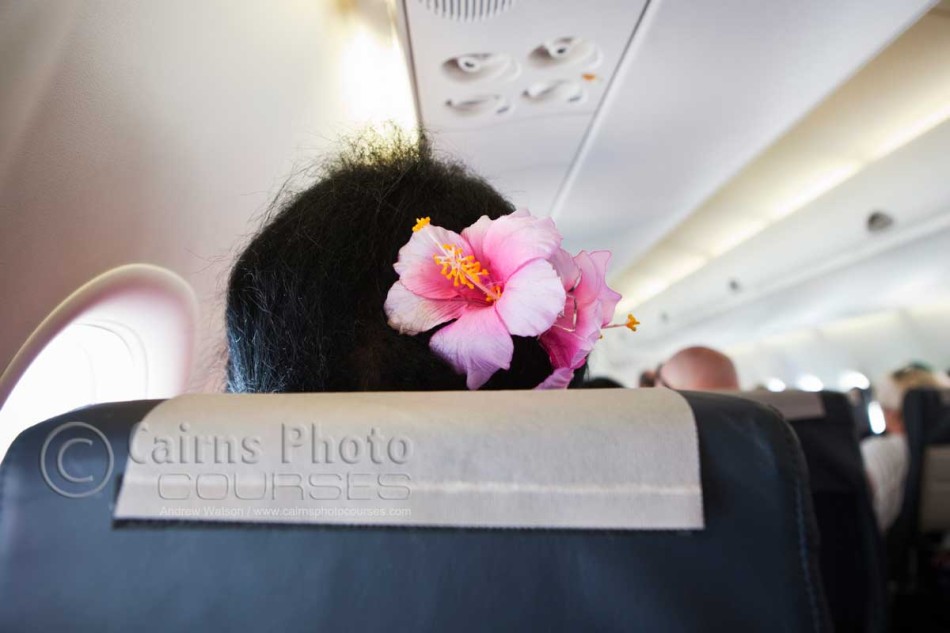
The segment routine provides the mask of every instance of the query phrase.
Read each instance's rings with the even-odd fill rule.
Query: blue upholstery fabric
[[[795,435],[775,412],[761,405],[723,395],[686,393],[698,427],[706,530],[693,532],[518,530],[306,527],[168,523],[114,524],[111,513],[131,428],[156,402],[119,403],[92,407],[39,424],[21,434],[4,460],[0,478],[0,630],[5,631],[419,631],[829,631],[817,560],[817,535],[805,465]],[[67,420],[81,420],[103,431],[117,456],[114,480],[94,496],[74,500],[54,493],[40,475],[38,457],[47,434]],[[101,462],[72,465],[92,472],[104,466]]]

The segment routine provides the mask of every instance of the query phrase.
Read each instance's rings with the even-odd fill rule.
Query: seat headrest
[[[670,390],[550,391],[324,394],[194,395],[168,400],[150,412],[133,435],[129,457],[114,514],[116,519],[422,526],[611,529],[699,529],[704,527],[696,426],[690,406],[681,395]]]
[[[822,418],[826,415],[824,401],[820,392],[811,392],[795,390],[789,390],[778,392],[763,390],[742,392],[735,392],[734,395],[756,401],[773,407],[779,411],[787,421]]]
[[[113,630],[278,630],[290,633],[318,630],[449,630],[453,631],[708,630],[767,630],[779,621],[785,631],[829,631],[817,563],[817,536],[807,473],[795,436],[775,411],[749,401],[717,394],[681,393],[694,418],[702,464],[703,530],[504,529],[274,524],[174,521],[114,521],[114,503],[127,465],[132,428],[157,406],[156,401],[100,404],[34,425],[17,438],[0,467],[0,630],[100,631],[105,621]],[[626,415],[631,426],[669,425],[679,410],[675,394],[599,390],[587,393],[524,393],[521,405],[490,403],[506,394],[404,394],[442,413],[429,424],[442,430],[446,425],[481,442],[476,428],[456,422],[477,416],[491,425],[509,422],[483,413],[513,406],[536,422],[530,438],[562,432],[563,407],[595,397],[570,415],[594,437],[616,416]],[[348,417],[347,433],[368,433],[367,421],[399,424],[416,418],[414,409],[393,405],[388,396],[353,393],[319,400],[327,404],[340,398],[364,410],[366,421]],[[589,456],[590,470],[611,471],[609,460],[623,454],[646,471],[663,456],[642,463],[634,446],[620,446],[606,458],[596,453]],[[453,476],[465,476],[482,468],[472,441],[451,467]],[[522,473],[535,473],[535,446],[518,441],[518,465]],[[285,399],[275,398],[276,407],[258,422],[281,426]],[[416,465],[426,436],[412,436],[413,452],[406,465]],[[69,444],[73,430],[86,430],[89,443]],[[582,452],[568,445],[564,458],[570,469]],[[647,425],[645,413],[659,407],[668,413]],[[321,405],[304,424],[328,420]],[[56,480],[60,464],[76,481]],[[81,494],[66,497],[50,483]],[[233,395],[227,402],[258,402]]]
[[[950,529],[950,446],[934,446],[928,447],[925,453],[921,489],[920,528],[922,532],[929,533],[942,532]]]

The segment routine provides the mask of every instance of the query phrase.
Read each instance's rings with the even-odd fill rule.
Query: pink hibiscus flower
[[[459,234],[430,224],[427,217],[419,221],[410,240],[401,250],[394,267],[400,278],[389,291],[384,307],[391,326],[402,333],[414,335],[453,320],[431,337],[430,348],[460,373],[465,373],[468,389],[479,389],[498,369],[508,369],[513,355],[513,336],[538,336],[550,329],[565,305],[566,291],[559,275],[549,260],[560,251],[561,236],[550,219],[535,218],[526,212],[520,211],[493,221],[485,216]]]
[[[606,270],[611,254],[607,251],[581,252],[572,258],[566,251],[560,249],[551,259],[561,279],[566,293],[566,301],[558,318],[550,330],[541,335],[540,342],[548,353],[554,372],[538,388],[565,388],[573,377],[574,371],[583,365],[587,357],[601,336],[601,329],[608,327],[621,296],[606,285]],[[626,327],[634,328],[629,321]]]

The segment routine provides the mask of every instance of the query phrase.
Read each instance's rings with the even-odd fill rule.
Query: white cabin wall
[[[817,327],[795,330],[746,342],[718,347],[733,359],[739,372],[741,386],[748,390],[764,383],[771,378],[779,378],[791,389],[803,374],[812,374],[820,378],[827,389],[838,390],[843,371],[858,371],[875,383],[887,373],[912,361],[925,362],[942,374],[950,369],[950,300],[943,299],[836,320]],[[608,376],[621,381],[626,386],[636,386],[639,373],[660,363],[673,351],[646,346],[637,349],[637,334],[610,331],[591,357],[590,368],[591,376]],[[717,341],[708,340],[696,342],[717,346]]]
[[[231,257],[289,176],[318,157],[342,134],[352,132],[373,117],[400,116],[413,110],[408,78],[392,71],[402,66],[402,54],[389,54],[356,14],[357,3],[325,0],[201,0],[127,0],[112,2],[46,0],[0,4],[4,84],[0,97],[0,159],[0,295],[6,303],[0,333],[0,369],[4,368],[36,326],[77,287],[108,269],[132,262],[154,263],[180,273],[196,290],[203,309],[193,387],[215,386],[218,380],[214,370],[223,350],[221,323],[222,294]]]
[[[947,329],[950,319],[950,302],[946,301],[890,310],[832,322],[817,328],[802,330],[724,349],[737,364],[744,388],[750,388],[772,377],[781,379],[791,388],[801,375],[808,373],[818,376],[828,389],[839,390],[842,371],[852,370],[862,373],[874,382],[889,372],[912,361],[923,361],[943,373],[950,367],[950,334]]]

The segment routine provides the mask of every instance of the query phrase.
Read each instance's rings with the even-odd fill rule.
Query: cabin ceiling
[[[781,225],[785,219],[915,139],[931,131],[950,116],[950,14],[934,10],[921,19],[708,198],[636,261],[621,281],[629,307],[638,306],[742,244],[761,231]],[[899,201],[861,200],[867,214],[879,205],[904,207]],[[938,178],[925,190],[909,197],[945,195]],[[789,240],[780,230],[769,231],[770,244],[780,245]],[[893,171],[883,171],[882,177],[892,176]]]
[[[641,16],[639,3],[605,1],[597,4],[598,10],[566,0],[522,0],[507,11],[480,21],[461,22],[433,17],[422,0],[404,0],[422,124],[433,131],[444,148],[468,161],[519,204],[555,217],[572,248],[608,248],[615,253],[614,267],[618,272],[637,260],[723,184],[911,24],[932,2],[841,2],[751,3],[739,1],[701,3],[649,2]],[[545,34],[584,36],[605,49],[605,59],[593,66],[578,64],[448,87],[440,70],[447,61],[467,53],[483,52],[505,55],[530,70],[530,53]],[[587,101],[540,109],[519,96],[538,79],[576,80],[586,71],[599,76]],[[502,116],[453,117],[447,100],[497,93],[513,107]],[[620,33],[627,39],[623,60],[614,67]]]
[[[611,352],[615,361],[650,366],[682,346],[699,343],[728,347],[764,340],[789,332],[814,332],[824,323],[872,311],[897,310],[948,300],[950,292],[950,187],[946,166],[950,148],[950,13],[940,7],[930,12],[729,181],[634,264],[619,283],[628,290],[627,300],[647,326],[633,348]],[[882,231],[869,231],[868,222],[873,213],[885,213],[892,223]],[[949,362],[948,350],[929,350],[936,363]]]

